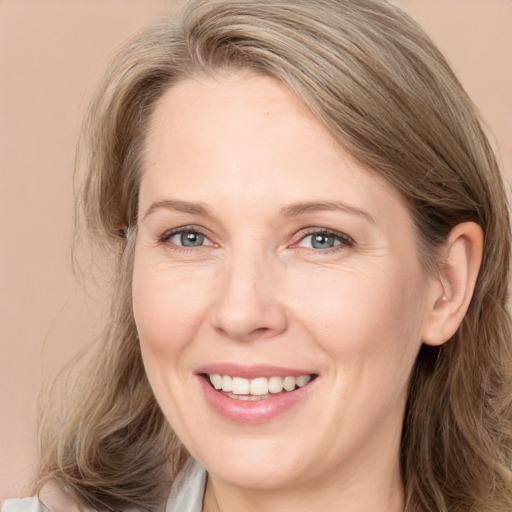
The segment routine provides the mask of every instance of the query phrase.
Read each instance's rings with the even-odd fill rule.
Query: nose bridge
[[[236,340],[242,341],[252,339],[256,337],[268,337],[276,335],[286,329],[286,316],[283,305],[280,300],[278,284],[274,278],[277,264],[273,258],[269,258],[264,251],[256,249],[253,244],[247,244],[230,252],[225,261],[212,320],[215,328],[224,335]]]

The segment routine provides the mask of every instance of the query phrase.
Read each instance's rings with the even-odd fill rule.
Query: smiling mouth
[[[232,399],[253,401],[272,398],[284,394],[290,393],[305,386],[318,376],[314,374],[303,375],[296,377],[290,376],[284,377],[274,376],[269,378],[263,377],[259,377],[252,379],[216,374],[201,374],[205,379],[215,390]]]

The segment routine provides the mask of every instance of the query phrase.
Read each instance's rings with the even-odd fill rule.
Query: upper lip
[[[304,375],[315,375],[315,372],[301,369],[262,364],[254,365],[242,365],[225,362],[223,363],[213,363],[202,366],[195,370],[195,374],[215,374],[252,379],[259,377],[264,377],[268,378],[276,376],[284,378],[289,376],[292,377],[298,377]]]

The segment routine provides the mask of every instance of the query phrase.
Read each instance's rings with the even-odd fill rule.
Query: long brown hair
[[[408,512],[501,511],[512,510],[512,361],[511,322],[507,308],[510,259],[510,230],[507,202],[499,169],[474,107],[442,55],[415,22],[397,8],[381,0],[202,0],[189,3],[181,16],[156,23],[135,38],[122,50],[97,90],[85,121],[78,153],[82,175],[78,198],[79,230],[86,230],[95,242],[113,256],[111,313],[103,335],[82,365],[77,382],[77,368],[73,368],[63,404],[43,407],[41,426],[41,453],[37,488],[51,479],[81,503],[103,511],[132,506],[148,511],[160,500],[187,455],[158,408],[144,373],[131,307],[132,242],[123,232],[136,226],[139,177],[148,121],[160,97],[171,85],[189,76],[227,69],[248,69],[275,77],[297,94],[346,150],[365,166],[386,179],[400,192],[415,222],[419,240],[419,253],[427,271],[435,269],[438,251],[452,228],[463,221],[475,221],[483,228],[485,239],[483,261],[470,308],[456,334],[440,350],[423,346],[414,367],[402,434],[401,463]]]

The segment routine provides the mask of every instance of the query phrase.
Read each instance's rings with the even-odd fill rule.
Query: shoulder
[[[202,504],[207,478],[207,472],[191,457],[185,464],[173,484],[167,503],[166,512],[201,512]],[[48,483],[41,490],[38,497],[9,499],[0,503],[0,512],[95,512],[91,509],[79,508],[76,503],[53,483]]]
[[[22,499],[18,498],[8,499],[4,501],[0,504],[0,512],[43,512],[44,509],[41,506],[38,497],[31,497]]]
[[[42,488],[39,493],[39,498],[41,505],[41,512],[95,512],[89,508],[79,507],[75,501],[67,494],[63,491],[53,482],[47,482]]]
[[[53,483],[48,483],[43,486],[38,496],[27,498],[18,498],[8,499],[0,503],[0,512],[95,512],[90,509],[81,508],[68,496],[63,492]]]

